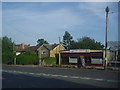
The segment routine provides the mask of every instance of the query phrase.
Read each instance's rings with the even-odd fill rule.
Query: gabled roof
[[[49,50],[52,50],[52,45],[47,44],[43,44],[43,46]]]
[[[31,46],[26,49],[24,50],[30,50],[34,51],[38,49],[40,46]]]
[[[53,49],[59,45],[60,44],[53,44],[52,46],[52,50]]]
[[[22,43],[23,44],[19,44],[15,45],[15,50],[16,52],[20,52],[25,51],[25,49],[29,47],[31,45],[27,45]],[[24,45],[24,49],[23,47]],[[22,45],[23,45],[23,46],[22,47]]]
[[[49,50],[52,50],[60,44],[55,44],[51,45],[47,44],[44,44],[39,47],[42,47],[43,46]]]

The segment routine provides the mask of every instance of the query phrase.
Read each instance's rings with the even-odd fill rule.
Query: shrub
[[[6,52],[2,53],[2,63],[5,64],[13,64],[14,58],[14,54],[11,52]]]
[[[21,54],[17,56],[16,61],[17,59],[17,64],[27,65],[28,64],[38,64],[39,63],[39,59],[38,56],[33,52],[35,51],[28,51],[26,52]]]
[[[56,62],[56,58],[52,57],[47,58],[43,59],[46,64],[55,64]]]

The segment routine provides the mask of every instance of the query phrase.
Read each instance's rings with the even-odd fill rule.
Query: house
[[[37,49],[39,57],[40,58],[54,57],[55,57],[55,54],[58,54],[60,50],[65,50],[65,48],[60,44],[55,44],[51,45],[47,44],[44,44],[42,45]]]
[[[16,55],[18,55],[26,51],[24,50],[29,47],[30,47],[29,43],[28,45],[21,43],[23,44],[19,44],[15,45],[15,49]]]
[[[67,51],[65,49],[64,51],[60,51],[60,57],[61,59],[60,58],[61,65],[77,65],[78,67],[85,66],[104,66],[105,52],[105,50],[100,50],[86,49],[74,49],[70,50]],[[115,53],[109,50],[107,50],[107,62],[108,64],[110,60],[111,61],[115,55],[113,54]],[[57,60],[57,64],[58,64],[59,58],[57,57],[56,56]]]
[[[23,52],[25,52],[29,50],[34,51],[39,57],[40,58],[46,58],[51,57],[55,57],[55,54],[58,54],[60,50],[65,50],[65,48],[60,44],[61,45],[57,44],[50,45],[48,44],[44,44],[40,46],[33,46],[22,44],[18,45],[16,45],[16,55],[18,55],[22,53]]]
[[[33,51],[34,51],[36,55],[37,54],[38,56],[38,52],[37,49],[41,46],[31,46],[27,48],[26,47],[25,51],[30,51],[28,50]]]

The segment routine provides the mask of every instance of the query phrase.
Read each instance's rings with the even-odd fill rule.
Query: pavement
[[[119,80],[118,76],[119,72],[117,71],[110,71],[98,70],[94,70],[86,69],[88,70],[78,69],[68,69],[64,68],[46,67],[40,67],[16,66],[11,66],[5,65],[1,68],[3,69],[2,71],[3,73],[2,78],[3,84],[2,82],[3,88],[118,88]]]

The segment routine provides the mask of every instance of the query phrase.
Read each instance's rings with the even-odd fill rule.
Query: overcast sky
[[[6,36],[11,37],[14,42],[18,44],[23,43],[32,45],[36,45],[39,38],[43,38],[49,42],[50,44],[57,43],[58,43],[58,37],[60,36],[62,41],[63,34],[64,36],[65,31],[67,31],[72,35],[74,40],[76,40],[81,37],[86,36],[90,37],[95,40],[101,42],[103,45],[105,42],[105,9],[107,5],[110,9],[109,20],[109,41],[116,41],[118,36],[117,34],[118,32],[118,3],[116,2],[104,2],[106,3],[100,2],[52,2],[21,2],[23,3],[18,2],[14,3],[15,2],[3,2],[2,5],[2,25],[3,23],[2,32],[2,36]],[[116,13],[111,13],[111,12],[115,12]]]

